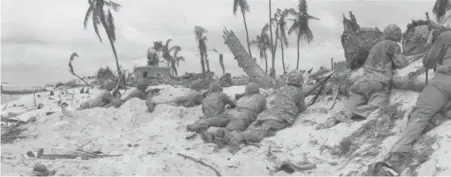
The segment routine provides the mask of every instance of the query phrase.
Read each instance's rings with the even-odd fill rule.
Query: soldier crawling
[[[451,36],[451,31],[445,31],[440,33],[436,36],[434,36],[434,29],[429,33],[425,48],[428,48],[432,43],[432,47],[423,60],[424,67],[427,69],[432,69],[437,65],[435,75],[422,91],[419,97],[415,107],[409,117],[409,123],[391,150],[384,162],[377,162],[380,163],[384,163],[385,165],[398,173],[401,173],[402,167],[410,159],[407,159],[409,152],[411,152],[415,142],[421,135],[430,122],[431,119],[436,119],[451,118],[450,112],[451,108]],[[379,171],[382,169],[375,169],[377,165],[370,165],[370,170],[377,173],[370,176],[375,176],[381,174],[387,174],[387,171]]]
[[[224,128],[217,131],[216,137],[214,137],[215,141],[220,147],[224,144],[229,144],[230,148],[229,151],[234,152],[239,149],[241,143],[260,142],[264,137],[268,137],[274,135],[276,131],[281,130],[293,124],[299,113],[305,112],[306,108],[304,99],[305,97],[302,89],[303,81],[303,76],[301,72],[295,70],[288,73],[286,85],[279,90],[275,97],[274,101],[270,102],[271,106],[270,109],[265,110],[259,114],[255,122],[250,125],[248,129],[243,132],[234,132]]]
[[[206,131],[210,126],[217,127],[224,127],[228,131],[233,131],[240,132],[245,130],[256,118],[259,113],[266,109],[266,100],[265,96],[260,93],[259,86],[255,83],[249,83],[246,87],[245,91],[245,95],[239,99],[236,103],[236,108],[232,109],[227,109],[221,114],[217,116],[211,118],[198,121],[191,125],[187,127],[188,131],[199,133],[204,141],[207,143],[211,143],[215,141],[214,137],[215,135],[211,133]]]
[[[217,116],[223,113],[226,105],[230,105],[230,108],[235,108],[235,104],[233,100],[230,97],[223,93],[223,88],[218,84],[214,82],[210,84],[207,96],[203,101],[202,106],[202,110],[204,115],[203,118],[209,118]]]
[[[154,102],[150,100],[149,99],[146,103],[149,112],[153,112],[154,109],[157,104],[169,104],[175,106],[182,106],[187,107],[187,108],[196,106],[202,104],[202,102],[204,98],[201,92],[202,88],[202,84],[201,81],[195,81],[191,84],[190,89],[190,90],[186,95],[179,97],[175,98],[174,100],[162,102]]]
[[[116,84],[112,81],[106,81],[103,86],[105,90],[100,91],[100,92],[95,98],[82,103],[78,109],[77,107],[77,110],[81,110],[88,109],[96,107],[104,107],[111,104],[114,104],[115,101],[117,101],[110,92],[114,89],[115,85]]]
[[[142,81],[138,83],[136,89],[135,89],[131,92],[123,99],[121,99],[117,101],[112,102],[104,107],[110,107],[112,106],[116,108],[120,107],[123,104],[129,100],[133,98],[137,98],[141,100],[147,100],[147,96],[146,91],[148,87],[148,83],[147,85],[144,81]]]
[[[351,93],[345,104],[345,110],[339,112],[327,120],[323,123],[318,125],[315,129],[323,129],[330,128],[342,122],[352,122],[352,118],[366,118],[381,106],[389,105],[389,98],[391,81],[393,76],[393,69],[397,68],[397,69],[405,67],[409,64],[407,58],[402,54],[400,46],[396,43],[401,41],[402,37],[402,31],[397,25],[391,24],[385,28],[384,33],[385,40],[380,41],[373,46],[364,65],[364,76],[350,88]]]

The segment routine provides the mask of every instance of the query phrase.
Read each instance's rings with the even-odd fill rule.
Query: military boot
[[[402,167],[405,165],[406,161],[406,154],[404,153],[390,153],[388,157],[383,160],[385,161],[371,164],[368,169],[365,175],[363,176],[400,176],[402,171]]]
[[[331,128],[342,122],[351,123],[352,121],[351,119],[353,115],[353,113],[349,111],[340,111],[329,118],[324,122],[316,126],[316,130],[326,129]]]
[[[207,131],[203,131],[198,134],[200,135],[202,140],[206,143],[215,143],[215,136],[211,133]]]

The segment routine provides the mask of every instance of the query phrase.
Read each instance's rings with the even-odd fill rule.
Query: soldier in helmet
[[[392,148],[385,158],[383,162],[377,162],[384,164],[393,171],[400,173],[410,160],[412,156],[408,154],[412,152],[414,143],[420,138],[424,131],[438,125],[441,122],[435,122],[434,120],[439,121],[442,119],[451,118],[451,31],[444,31],[438,32],[433,30],[429,33],[425,48],[432,47],[423,60],[424,67],[428,69],[432,69],[436,66],[435,75],[422,91],[418,98],[416,104],[409,117],[409,122]],[[377,176],[383,174],[387,174],[386,168],[382,169],[373,163],[369,168],[368,172],[370,176]],[[376,174],[370,174],[372,170]]]
[[[401,49],[398,43],[402,38],[402,31],[397,25],[391,24],[384,29],[384,40],[380,41],[373,46],[369,53],[364,65],[364,76],[350,88],[351,92],[349,98],[345,104],[345,110],[339,112],[328,119],[323,123],[318,125],[315,129],[323,129],[330,128],[342,122],[352,122],[352,118],[366,118],[381,106],[389,104],[389,97],[391,85],[391,81],[393,76],[393,70],[403,68],[409,64],[407,58],[402,54]]]
[[[236,108],[232,109],[227,109],[221,114],[217,116],[203,120],[197,121],[193,124],[188,126],[188,131],[192,131],[201,134],[202,138],[205,142],[210,143],[214,142],[214,137],[215,135],[206,131],[210,127],[225,127],[225,130],[229,131],[238,132],[244,131],[256,118],[262,111],[266,109],[266,100],[265,96],[261,94],[259,90],[259,86],[255,83],[249,83],[246,87],[245,91],[245,95],[239,99],[236,103]]]
[[[203,101],[202,106],[202,111],[204,115],[203,118],[209,118],[217,116],[223,113],[226,105],[230,105],[231,109],[235,107],[235,102],[228,96],[224,93],[223,92],[223,88],[217,83],[214,82],[210,84],[208,92],[206,97]]]
[[[146,103],[149,112],[153,112],[154,109],[157,104],[169,104],[175,106],[180,106],[187,107],[187,108],[196,106],[202,104],[202,102],[204,98],[201,92],[202,88],[202,84],[201,81],[194,81],[190,86],[190,91],[183,96],[179,97],[177,97],[174,99],[170,101],[160,102],[156,102],[149,100]]]
[[[115,101],[115,97],[111,94],[111,92],[114,88],[115,87],[115,83],[112,81],[107,81],[103,84],[103,88],[106,89],[101,91],[100,92],[95,98],[82,103],[78,109],[77,107],[77,110],[81,110],[86,109],[97,107],[104,107]]]
[[[296,70],[295,70],[288,73],[286,85],[283,87],[276,93],[274,101],[270,102],[271,105],[269,109],[265,110],[259,114],[255,121],[250,125],[248,129],[243,132],[233,132],[226,129],[219,129],[215,138],[215,142],[220,146],[224,144],[229,144],[231,153],[232,152],[236,151],[242,143],[255,142],[260,142],[265,137],[273,136],[276,132],[292,125],[298,115],[306,110],[306,107],[304,99],[305,97],[302,86],[303,84],[303,74]]]
[[[108,107],[113,106],[116,108],[120,107],[122,104],[133,98],[137,98],[143,100],[147,100],[147,96],[146,91],[148,87],[148,84],[143,81],[140,81],[137,85],[136,89],[135,89],[131,92],[123,99],[119,99],[114,101],[105,107]]]

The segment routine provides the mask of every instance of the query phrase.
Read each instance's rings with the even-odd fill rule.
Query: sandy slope
[[[204,144],[199,137],[189,140],[184,139],[188,134],[185,126],[197,120],[201,113],[200,106],[193,108],[187,108],[164,105],[157,106],[154,113],[147,113],[144,101],[135,99],[131,100],[118,109],[111,109],[98,108],[80,111],[71,111],[75,118],[68,117],[58,113],[48,116],[43,116],[43,112],[51,110],[57,111],[56,100],[49,100],[45,93],[38,101],[45,104],[45,108],[22,115],[20,119],[25,119],[31,116],[40,115],[37,121],[27,126],[29,130],[24,134],[33,135],[40,135],[35,139],[20,140],[13,144],[2,144],[2,175],[30,175],[34,164],[41,163],[52,169],[57,169],[57,175],[186,175],[216,175],[211,169],[180,157],[176,153],[181,153],[198,158],[218,169],[222,175],[288,175],[284,172],[274,173],[270,172],[276,164],[286,160],[296,163],[304,161],[309,161],[317,165],[316,169],[302,173],[298,172],[291,175],[338,175],[357,174],[351,172],[365,170],[367,164],[381,159],[392,145],[405,125],[405,120],[398,121],[397,126],[393,130],[395,134],[376,144],[365,143],[354,154],[360,151],[375,151],[381,153],[373,155],[358,155],[342,157],[332,154],[323,147],[333,147],[339,144],[341,140],[357,130],[365,123],[377,116],[376,113],[367,120],[348,125],[343,123],[331,129],[318,131],[314,130],[314,123],[323,121],[328,117],[342,108],[341,102],[337,104],[333,110],[327,110],[331,103],[326,96],[300,116],[295,124],[291,127],[278,132],[276,136],[266,139],[261,143],[261,147],[250,146],[244,147],[235,155],[230,154],[226,149],[218,149],[212,144]],[[438,139],[432,146],[435,150],[430,159],[417,169],[418,175],[451,175],[451,165],[445,161],[451,158],[449,150],[451,146],[451,122],[448,121],[427,134],[427,136],[438,135]],[[92,142],[83,147],[84,150],[101,151],[107,154],[123,154],[123,156],[86,160],[77,159],[69,160],[46,160],[25,158],[24,154],[28,151],[43,147],[46,153],[54,153],[71,151],[88,142]],[[403,92],[394,90],[392,94],[391,103],[403,103],[401,109],[409,111],[414,104],[418,94],[411,92]],[[162,85],[160,93],[154,100],[167,100],[183,94],[188,89]],[[231,98],[236,93],[244,92],[244,86],[236,86],[223,89]],[[76,94],[74,106],[78,105],[81,100],[89,99],[89,95]],[[27,105],[32,105],[32,97],[24,97],[15,102]],[[60,98],[69,103],[72,99],[72,95],[64,95]],[[20,112],[22,108],[9,108],[1,114],[9,111]],[[326,163],[327,161],[338,162],[338,165]],[[369,146],[377,148],[368,150]]]

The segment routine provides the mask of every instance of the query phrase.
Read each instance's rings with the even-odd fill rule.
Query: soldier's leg
[[[358,107],[367,104],[367,100],[364,95],[359,94],[352,92],[351,92],[349,97],[347,101],[346,99],[345,105],[345,109],[336,113],[331,117],[329,118],[324,122],[316,126],[317,130],[330,128],[342,122],[350,122],[353,115],[353,111]]]
[[[448,101],[450,97],[450,93],[451,88],[446,88],[444,84],[437,83],[433,81],[424,88],[418,99],[415,110],[412,113],[409,121],[406,128],[390,151],[387,161],[390,164],[399,172],[403,162],[408,152],[410,152],[415,141],[419,138],[433,116],[441,110]]]
[[[230,115],[226,114],[221,114],[221,115],[207,119],[202,119],[195,122],[192,125],[188,125],[186,130],[194,132],[199,133],[206,130],[210,127],[225,127],[232,119],[232,117]]]
[[[231,137],[229,143],[229,152],[235,152],[240,148],[240,144],[254,143],[258,143],[262,141],[265,137],[274,136],[275,132],[283,129],[287,127],[287,123],[284,121],[276,119],[272,119],[274,120],[265,120],[263,121],[259,124],[251,125],[246,131],[239,133],[235,134],[235,136]]]

